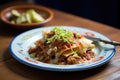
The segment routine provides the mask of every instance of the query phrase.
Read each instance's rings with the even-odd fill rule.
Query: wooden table
[[[9,44],[12,39],[17,35],[23,31],[10,28],[11,27],[4,25],[1,21],[0,23],[0,80],[53,80],[57,79],[66,80],[83,80],[81,79],[88,80],[120,80],[120,47],[117,47],[117,51],[114,57],[106,64],[96,68],[84,71],[70,72],[58,72],[48,71],[32,68],[21,63],[16,60],[10,55],[9,48]],[[53,10],[55,15],[53,20],[44,26],[59,25],[66,25],[79,26],[85,28],[91,29],[95,31],[99,32],[107,36],[113,40],[120,41],[120,36],[119,38],[120,33],[120,29],[116,29],[110,26],[99,23],[91,20],[85,19],[81,17],[76,16],[59,11],[55,10]],[[15,5],[22,4],[21,2],[13,2],[15,3],[11,3],[1,6],[0,5],[0,10],[5,9],[3,8],[7,7],[11,5]]]

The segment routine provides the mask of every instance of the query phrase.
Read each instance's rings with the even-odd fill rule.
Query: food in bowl
[[[42,32],[43,37],[39,40],[35,42],[35,47],[30,47],[28,51],[28,52],[30,56],[30,57],[42,62],[46,63],[62,65],[77,64],[84,63],[91,60],[95,57],[95,53],[94,51],[95,45],[91,43],[94,42],[84,37],[83,35],[76,32],[73,32],[65,29],[61,27],[54,27],[54,28],[50,30],[46,30]]]
[[[22,30],[35,28],[37,27],[44,26],[44,25],[52,20],[54,16],[54,14],[52,10],[43,6],[38,5],[34,4],[23,4],[19,5],[14,5],[9,7],[2,10],[0,15],[1,21],[10,27],[18,29],[24,29]],[[20,14],[24,13],[28,10],[32,10],[31,9],[35,10],[35,12],[36,12],[44,18],[44,21],[31,23],[19,23],[19,24],[12,22],[14,23],[11,23],[12,19],[11,21],[11,11],[14,10],[18,11]]]
[[[13,10],[11,11],[11,15],[10,22],[14,24],[19,24],[23,23],[21,24],[28,23],[32,23],[43,22],[45,19],[33,9],[28,9],[26,12],[22,13],[18,12],[17,10]]]

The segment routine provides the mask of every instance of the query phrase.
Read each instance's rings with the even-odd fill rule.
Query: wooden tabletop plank
[[[0,79],[2,80],[6,80],[10,79],[14,80],[18,79],[16,80],[31,80],[29,79],[36,80],[47,80],[49,77],[49,80],[58,79],[66,80],[70,79],[68,80],[78,79],[93,80],[93,79],[96,80],[109,80],[111,77],[115,79],[119,77],[120,75],[118,76],[119,75],[115,76],[111,76],[114,75],[116,75],[118,72],[118,75],[120,71],[118,66],[120,65],[115,64],[117,65],[113,65],[114,61],[113,63],[112,60],[108,63],[102,66],[92,69],[84,71],[70,72],[57,72],[42,70],[30,67],[23,64],[12,58],[11,59],[4,62],[1,62],[0,65]],[[6,78],[6,75],[10,75],[8,76]]]
[[[31,80],[29,79],[36,80],[52,80],[56,79],[69,80],[67,79],[71,80],[75,79],[79,80],[83,79],[88,80],[108,80],[113,79],[111,80],[117,79],[115,80],[120,80],[120,59],[120,48],[118,45],[117,50],[117,51],[114,57],[106,64],[96,68],[88,70],[83,71],[71,72],[58,72],[48,71],[32,68],[21,63],[16,60],[10,55],[9,48],[9,44],[12,39],[17,35],[25,31],[19,30],[18,30],[11,28],[10,27],[6,25],[1,22],[0,23],[0,80],[9,80],[7,79],[14,80]],[[110,39],[120,41],[119,35],[120,33],[120,29],[114,28],[114,27],[99,23],[91,20],[76,16],[66,13],[56,10],[52,9],[55,15],[52,21],[44,25],[43,27],[46,26],[64,25],[69,26],[76,26],[84,28],[87,28],[101,33],[109,37]],[[8,4],[1,6],[0,5],[0,10],[2,10],[6,7],[13,5],[19,4],[23,4],[21,2],[14,3],[16,2]]]

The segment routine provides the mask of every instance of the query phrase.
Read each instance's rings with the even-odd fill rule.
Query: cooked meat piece
[[[76,64],[80,63],[81,59],[81,57],[77,56],[69,56],[67,59],[67,63],[70,64]]]
[[[88,51],[87,53],[92,57],[90,58],[94,58],[95,57],[95,53],[92,51]]]
[[[28,51],[29,54],[34,53],[36,50],[36,48],[30,47],[30,49]]]

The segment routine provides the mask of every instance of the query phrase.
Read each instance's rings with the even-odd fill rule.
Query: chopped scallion
[[[73,43],[73,39],[72,41],[71,38],[73,35],[73,33],[61,27],[56,27],[54,28],[50,31],[54,33],[54,35],[53,36],[47,39],[47,43],[51,43],[53,41],[57,40],[61,40],[65,42]]]
[[[31,53],[30,56],[31,58],[35,58],[35,54],[33,53]]]

